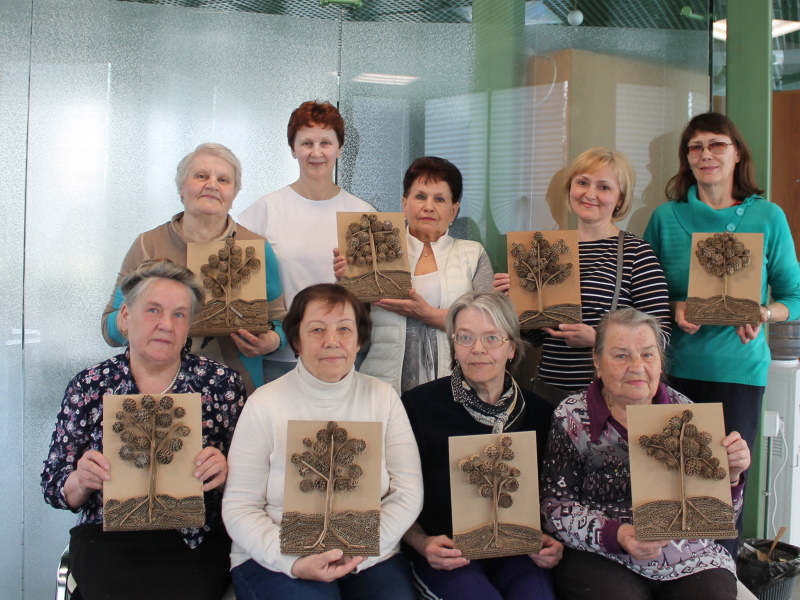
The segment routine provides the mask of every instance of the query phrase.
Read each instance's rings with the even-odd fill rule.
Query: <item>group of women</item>
[[[800,273],[783,211],[759,197],[747,144],[727,117],[711,113],[692,118],[681,139],[679,172],[667,187],[671,200],[655,211],[644,240],[618,229],[631,207],[635,176],[629,161],[618,152],[594,147],[572,162],[563,190],[566,204],[577,217],[583,322],[524,335],[545,348],[533,392],[518,386],[509,371],[523,359],[525,344],[513,306],[504,293],[510,285],[508,274],[494,274],[482,245],[447,235],[461,202],[462,176],[451,162],[430,156],[415,160],[404,176],[403,198],[413,288],[406,300],[382,300],[367,307],[336,283],[346,264],[336,248],[336,211],[373,212],[374,208],[335,185],[332,173],[344,142],[344,122],[331,104],[306,102],[291,114],[287,140],[301,171],[298,181],[255,202],[235,222],[228,214],[241,185],[241,164],[225,146],[204,143],[180,162],[175,179],[184,209],[169,222],[138,237],[127,254],[103,318],[103,334],[111,345],[126,345],[125,352],[78,374],[67,387],[42,475],[45,498],[51,505],[81,513],[70,539],[71,568],[83,598],[220,598],[231,577],[239,600],[283,598],[619,598],[736,597],[732,554],[712,540],[641,542],[633,536],[629,473],[626,405],[723,401],[731,493],[738,512],[770,356],[760,327],[700,327],[684,320],[692,232],[736,231],[765,233],[761,323],[800,316]],[[114,475],[102,446],[102,394],[185,393],[202,394],[203,445],[194,474],[206,500],[206,525],[172,532],[102,532],[102,485]],[[350,557],[335,549],[300,558],[280,553],[279,528],[283,512],[288,420],[375,421],[382,424],[380,556]],[[544,545],[538,554],[468,561],[453,544],[447,442],[450,436],[536,430],[540,456]],[[226,338],[187,339],[192,315],[204,294],[186,265],[186,244],[234,237],[264,242],[270,331],[256,335],[242,329]],[[666,345],[670,344],[672,388],[662,383]],[[357,355],[364,348],[366,356],[357,371]]]

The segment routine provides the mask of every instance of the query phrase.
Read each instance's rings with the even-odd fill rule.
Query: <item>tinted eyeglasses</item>
[[[698,158],[702,155],[705,148],[708,148],[711,153],[715,155],[723,154],[729,145],[734,145],[731,141],[731,143],[720,141],[715,141],[707,144],[700,144],[700,143],[688,145],[686,148],[687,155],[692,158]]]

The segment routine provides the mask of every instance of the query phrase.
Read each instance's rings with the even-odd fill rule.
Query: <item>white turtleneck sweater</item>
[[[358,572],[386,559],[398,552],[401,537],[415,521],[422,507],[423,494],[420,461],[416,442],[400,398],[389,384],[353,370],[338,383],[326,383],[311,375],[300,360],[296,368],[286,375],[260,388],[250,396],[239,419],[228,456],[229,470],[223,502],[223,519],[232,541],[231,563],[233,568],[251,558],[264,567],[291,576],[291,568],[298,556],[281,554],[279,536],[280,524],[284,508],[284,482],[287,442],[287,425],[289,420],[354,421],[382,422],[384,445],[381,479],[380,556],[370,558],[357,567]]]

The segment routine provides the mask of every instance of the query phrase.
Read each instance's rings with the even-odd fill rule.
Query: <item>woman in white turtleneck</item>
[[[298,293],[283,323],[290,344],[299,358],[296,369],[257,390],[249,399],[237,425],[228,459],[229,471],[223,504],[223,519],[233,542],[231,558],[233,583],[239,600],[310,598],[380,597],[389,600],[415,600],[408,559],[399,551],[400,538],[416,519],[422,507],[422,484],[417,446],[406,415],[397,393],[386,383],[354,371],[354,361],[359,347],[369,338],[370,326],[368,310],[349,292],[336,284],[317,284]],[[301,557],[280,553],[280,525],[284,508],[284,490],[287,447],[287,425],[289,420],[340,421],[369,421],[383,423],[383,441],[381,481],[380,555],[371,557],[343,557],[339,549]]]

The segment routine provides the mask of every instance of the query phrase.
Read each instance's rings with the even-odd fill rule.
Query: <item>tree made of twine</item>
[[[183,407],[175,406],[172,396],[163,396],[157,401],[150,395],[143,395],[138,403],[134,398],[124,398],[121,411],[116,413],[112,430],[118,434],[124,445],[120,448],[119,455],[124,461],[131,461],[136,468],[148,468],[150,472],[148,494],[145,500],[136,505],[122,520],[120,524],[124,523],[134,512],[146,502],[148,506],[148,522],[153,522],[153,509],[156,502],[165,510],[170,511],[156,496],[157,464],[167,465],[171,463],[175,454],[183,448],[183,439],[191,433],[191,429],[180,421],[187,413]]]
[[[460,460],[458,464],[459,469],[466,474],[470,484],[478,486],[478,492],[481,497],[486,498],[491,502],[493,534],[483,548],[500,548],[499,508],[507,509],[513,505],[513,499],[511,495],[519,489],[518,477],[522,474],[519,468],[513,467],[502,461],[512,461],[515,457],[514,452],[511,448],[513,440],[509,435],[501,435],[499,441],[499,445],[491,444],[485,446],[483,453],[486,458],[482,458],[476,454]]]
[[[530,250],[526,250],[523,244],[512,243],[511,255],[514,259],[513,267],[520,280],[520,287],[524,290],[537,293],[538,301],[538,312],[524,319],[520,324],[526,323],[544,314],[543,292],[546,285],[557,285],[567,280],[572,272],[573,263],[559,263],[561,255],[570,252],[570,248],[562,238],[552,245],[542,233],[537,231],[532,239]],[[561,315],[558,311],[550,309],[548,312]]]
[[[331,524],[333,494],[357,490],[359,486],[359,479],[363,473],[362,467],[354,463],[355,457],[365,451],[367,446],[363,439],[349,438],[347,430],[338,426],[336,422],[331,421],[316,433],[316,439],[305,438],[302,443],[308,449],[301,453],[292,454],[291,463],[297,467],[302,478],[299,484],[300,490],[305,493],[316,491],[326,493],[325,503],[323,529],[318,538],[312,545],[303,547],[307,549],[324,548],[324,539],[329,532],[349,548],[362,548],[366,546],[354,544],[345,539]]]
[[[722,279],[723,284],[722,299],[708,306],[705,310],[717,304],[722,303],[728,311],[734,312],[727,304],[727,293],[728,277],[747,267],[751,264],[751,252],[732,232],[724,232],[715,234],[707,239],[698,241],[696,255],[702,267],[709,273]]]
[[[224,299],[224,306],[215,312],[197,321],[193,325],[209,320],[224,311],[227,326],[232,325],[230,314],[231,311],[241,319],[244,316],[231,305],[233,290],[238,290],[249,278],[252,272],[257,272],[261,267],[261,261],[255,255],[255,247],[247,246],[244,251],[244,257],[241,246],[236,245],[234,237],[225,238],[225,246],[216,253],[209,256],[207,263],[202,265],[200,269],[203,276],[203,287],[209,290],[214,299]]]
[[[674,525],[676,519],[681,516],[682,530],[687,531],[687,504],[709,523],[714,524],[687,497],[686,490],[685,475],[698,476],[704,479],[722,480],[727,476],[727,472],[720,464],[720,460],[713,456],[709,445],[713,439],[710,433],[698,430],[696,426],[690,422],[693,418],[693,411],[686,409],[678,416],[670,418],[668,424],[661,433],[650,436],[644,435],[640,436],[639,443],[646,453],[664,466],[668,470],[679,469],[680,476],[681,510],[675,517],[669,527]]]
[[[381,277],[391,282],[398,289],[402,288],[389,277],[379,272],[378,265],[393,262],[404,255],[400,242],[400,229],[394,226],[391,220],[380,222],[376,213],[362,215],[358,221],[353,222],[349,225],[345,236],[347,243],[346,258],[347,264],[363,267],[371,262],[376,285],[380,293],[384,293],[378,278]]]

